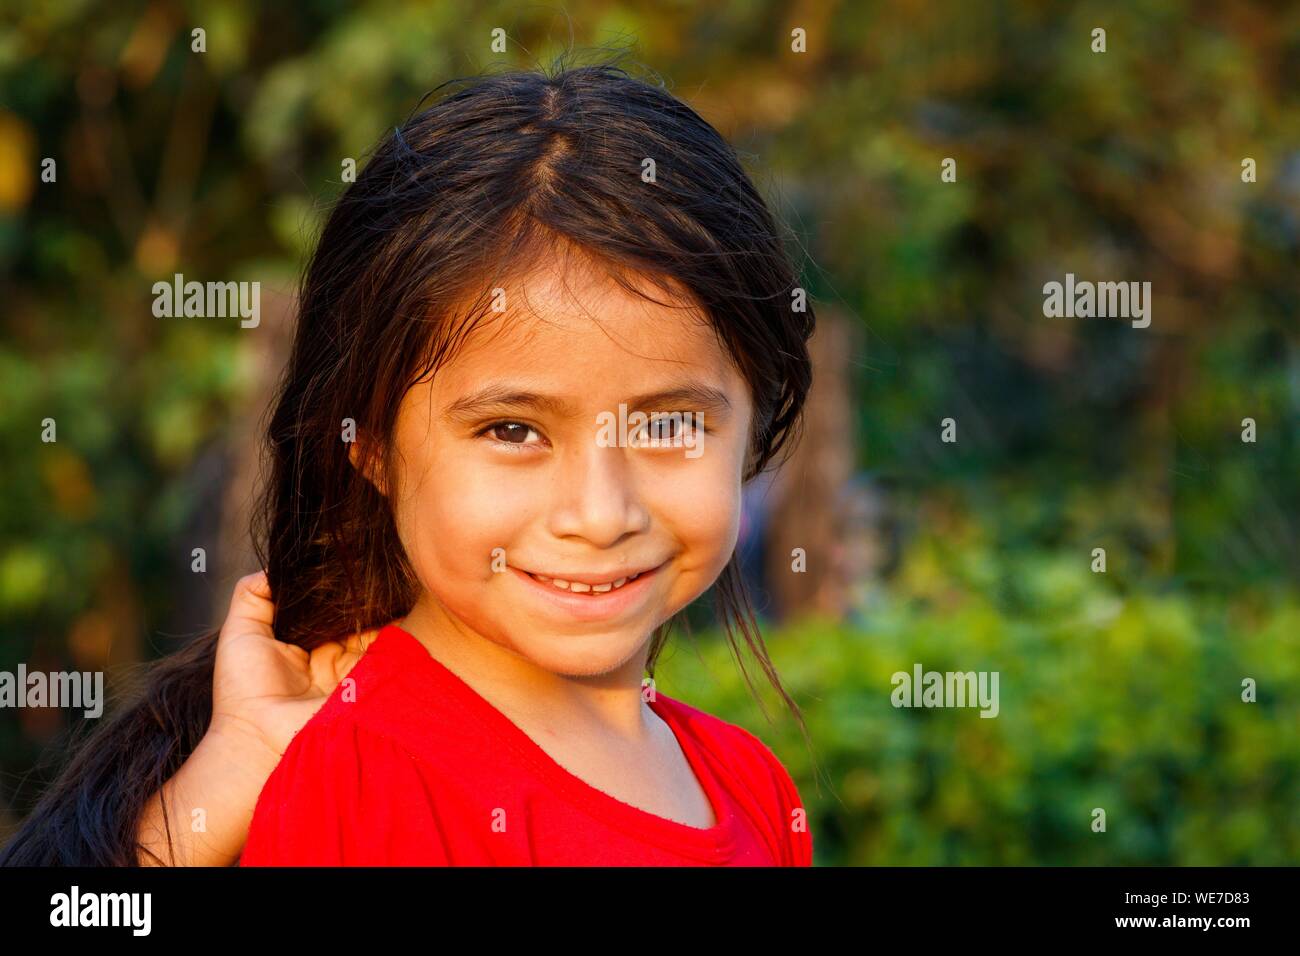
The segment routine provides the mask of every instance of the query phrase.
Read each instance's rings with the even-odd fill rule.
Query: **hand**
[[[276,763],[294,736],[318,710],[377,635],[378,629],[352,635],[346,640],[326,642],[310,652],[276,639],[271,628],[273,605],[265,572],[258,572],[239,579],[218,640],[213,687],[213,713],[208,735],[244,741],[243,746],[257,752],[248,755]]]
[[[309,721],[377,635],[378,629],[324,644],[310,652],[276,640],[271,627],[273,606],[265,573],[261,572],[239,579],[218,640],[214,670],[212,718],[207,733],[179,769],[149,801],[138,824],[138,860],[143,865],[228,865],[236,860],[244,845],[259,793],[295,734]],[[183,826],[166,826],[166,820],[185,821],[199,806],[205,810],[207,829],[197,833]]]

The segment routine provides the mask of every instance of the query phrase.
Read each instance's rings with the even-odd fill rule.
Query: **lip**
[[[664,564],[640,573],[636,579],[616,589],[600,594],[574,594],[535,580],[527,571],[509,565],[509,570],[533,593],[547,606],[573,619],[585,621],[596,621],[620,616],[644,602],[650,592],[651,586]]]

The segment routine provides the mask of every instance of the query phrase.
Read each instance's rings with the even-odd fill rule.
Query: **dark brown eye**
[[[525,442],[531,429],[527,426],[520,423],[506,422],[492,426],[492,433],[495,438],[506,443],[521,444]]]
[[[648,424],[649,437],[654,440],[664,441],[669,440],[676,436],[680,428],[680,421],[675,421],[671,418],[666,416],[654,419]]]
[[[639,428],[635,442],[636,446],[653,448],[669,446],[674,447],[684,441],[687,433],[694,433],[704,427],[693,418],[693,412],[657,414]]]

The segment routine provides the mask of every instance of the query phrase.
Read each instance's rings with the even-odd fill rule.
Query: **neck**
[[[415,637],[436,660],[518,725],[544,728],[560,734],[599,732],[635,743],[646,740],[653,732],[657,719],[642,700],[642,683],[649,643],[648,639],[628,661],[607,673],[588,675],[559,674],[542,667],[503,642],[484,637],[469,628],[426,592],[399,625]]]

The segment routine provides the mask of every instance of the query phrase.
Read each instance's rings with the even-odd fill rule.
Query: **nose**
[[[645,531],[649,525],[649,513],[626,449],[616,446],[602,447],[593,436],[592,440],[567,444],[563,449],[557,472],[548,522],[551,533],[560,538],[581,538],[599,548],[611,547],[628,535]]]

